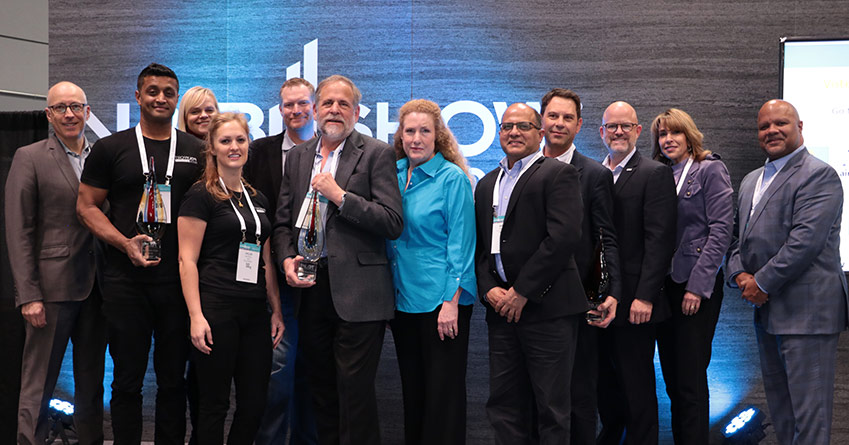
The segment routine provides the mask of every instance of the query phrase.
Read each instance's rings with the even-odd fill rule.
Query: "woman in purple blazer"
[[[652,122],[653,158],[672,167],[677,186],[678,208],[676,247],[664,288],[672,317],[659,326],[657,340],[662,370],[671,404],[673,438],[676,444],[708,444],[709,422],[709,396],[707,380],[707,369],[710,362],[712,342],[723,296],[723,280],[721,265],[731,242],[733,226],[733,208],[732,189],[727,169],[718,156],[703,148],[703,136],[689,114],[673,107],[658,115]]]

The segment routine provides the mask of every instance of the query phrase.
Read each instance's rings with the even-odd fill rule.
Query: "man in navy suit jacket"
[[[545,140],[544,155],[574,166],[579,174],[584,211],[582,221],[581,240],[574,257],[582,280],[589,279],[594,263],[596,249],[602,236],[602,247],[610,282],[605,299],[598,309],[606,315],[602,320],[579,324],[575,365],[573,369],[571,389],[572,408],[571,421],[571,445],[595,445],[597,428],[598,340],[598,327],[606,328],[616,315],[617,297],[621,292],[619,280],[619,256],[613,218],[613,181],[611,172],[598,162],[579,153],[573,142],[582,125],[580,98],[574,91],[555,87],[541,99],[541,113]]]
[[[839,240],[843,193],[840,179],[834,168],[807,153],[802,136],[802,123],[795,108],[785,101],[771,100],[762,106],[758,115],[758,140],[768,159],[764,166],[748,174],[741,183],[738,212],[739,226],[738,239],[727,262],[728,284],[742,289],[742,298],[755,306],[755,324],[766,397],[778,441],[782,445],[829,444],[832,417],[833,387],[838,336],[847,326],[847,286],[840,259]]]
[[[296,367],[296,359],[298,355],[298,325],[294,313],[291,290],[281,272],[277,268],[282,312],[285,329],[283,339],[274,350],[266,408],[260,428],[255,439],[256,445],[280,445],[286,443],[286,435],[291,435],[293,442],[314,445],[317,441],[305,373],[300,365]],[[279,108],[285,128],[280,134],[254,140],[250,145],[250,153],[243,173],[246,180],[265,195],[269,203],[269,215],[273,218],[277,208],[277,201],[287,156],[291,148],[316,136],[313,113],[315,87],[304,78],[292,78],[284,82],[280,90],[280,103]]]
[[[676,226],[677,200],[672,170],[659,162],[641,157],[635,145],[641,131],[635,110],[626,102],[614,102],[604,112],[600,135],[609,153],[603,164],[611,170],[614,178],[614,224],[616,229],[620,261],[621,292],[616,317],[609,328],[599,332],[600,359],[599,374],[599,408],[602,430],[598,439],[598,444],[618,444],[625,433],[627,443],[658,444],[658,411],[655,385],[654,356],[657,323],[669,317],[669,310],[662,289],[673,256]]]

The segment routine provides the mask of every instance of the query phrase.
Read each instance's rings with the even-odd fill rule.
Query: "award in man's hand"
[[[165,205],[158,186],[156,180],[153,157],[151,156],[149,166],[150,173],[147,176],[137,216],[136,222],[139,233],[149,236],[152,240],[143,242],[141,248],[143,257],[149,261],[155,261],[161,258],[162,253],[161,248],[161,239],[166,227],[166,223],[167,219]]]
[[[609,284],[609,275],[603,247],[603,236],[600,229],[599,241],[594,252],[594,259],[584,283],[584,289],[591,308],[586,317],[588,321],[600,321],[604,318],[604,314],[596,312],[599,305],[603,303],[607,296]]]
[[[300,262],[297,271],[297,276],[299,280],[306,281],[315,281],[318,267],[318,263],[325,244],[324,233],[321,219],[318,192],[311,191],[307,198],[308,202],[306,212],[304,212],[302,221],[300,221],[300,231],[298,241],[298,252],[304,258]]]

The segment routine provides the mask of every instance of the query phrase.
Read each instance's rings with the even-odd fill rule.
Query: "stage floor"
[[[721,429],[733,415],[751,404],[766,412],[766,403],[762,385],[752,320],[752,309],[741,300],[737,290],[727,289],[713,347],[713,356],[709,372],[709,382],[711,393],[711,443],[722,443]],[[488,363],[486,326],[483,307],[476,306],[472,319],[467,376],[468,389],[467,444],[472,445],[493,443],[492,433],[484,408],[488,392]],[[377,380],[377,393],[383,444],[403,444],[403,415],[399,377],[392,335],[390,330],[386,335]],[[835,399],[832,444],[849,443],[849,425],[842,421],[849,412],[849,336],[844,334],[840,338],[835,387]],[[669,404],[659,366],[656,359],[657,390],[660,419],[660,444],[672,444],[669,410]],[[145,381],[144,394],[144,440],[153,443],[153,407],[155,383],[151,359]],[[69,397],[72,386],[70,350],[66,357],[56,397]],[[111,441],[112,435],[109,425],[109,385],[111,381],[111,362],[107,356],[106,397],[106,438]],[[760,443],[767,445],[776,443],[772,427],[766,427],[767,437]]]

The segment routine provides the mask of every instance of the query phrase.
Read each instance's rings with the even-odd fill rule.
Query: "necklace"
[[[245,190],[238,192],[232,191],[232,192],[235,198],[236,197],[238,205],[240,208],[244,207],[242,202],[242,198],[244,191]]]

